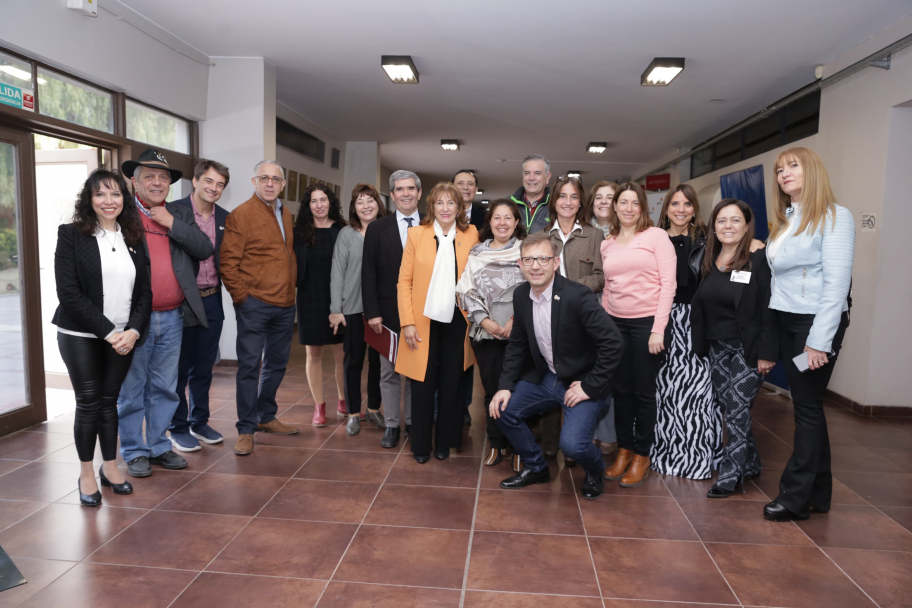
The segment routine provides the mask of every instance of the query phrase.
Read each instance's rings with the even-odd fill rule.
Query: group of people
[[[305,189],[296,221],[278,197],[285,185],[284,170],[276,161],[261,161],[254,169],[252,197],[229,213],[216,203],[230,179],[227,167],[208,159],[196,166],[191,196],[166,204],[169,186],[181,176],[157,150],[147,150],[118,173],[98,169],[84,184],[71,223],[60,227],[56,257],[58,342],[76,393],[75,441],[81,462],[80,499],[87,507],[101,504],[92,464],[97,436],[103,457],[99,481],[121,494],[133,491],[115,465],[118,433],[128,474],[137,478],[152,475],[152,463],[174,470],[188,466],[180,454],[224,439],[208,425],[208,395],[224,318],[220,286],[231,295],[237,319],[237,455],[251,454],[256,432],[295,434],[300,430],[277,419],[276,393],[287,367],[295,320],[307,355],[306,374],[314,401],[313,426],[326,425],[322,347],[332,346],[339,417],[347,417],[346,432],[355,436],[364,422],[385,430],[380,445],[395,448],[404,429],[415,461],[444,460],[462,444],[476,360],[485,395],[487,448],[483,464],[492,466],[511,456],[514,475],[500,482],[505,490],[551,481],[549,461],[562,452],[565,465],[584,469],[583,498],[598,499],[607,480],[636,488],[654,471],[697,479],[717,477],[707,496],[724,499],[762,469],[751,429],[751,407],[766,374],[781,360],[790,385],[796,422],[794,450],[780,481],[780,493],[763,511],[767,520],[786,521],[829,510],[833,484],[823,399],[848,322],[855,229],[850,211],[836,204],[825,167],[813,150],[792,147],[775,161],[772,231],[766,244],[756,240],[752,208],[735,198],[719,201],[704,222],[696,192],[685,183],[669,190],[656,227],[650,219],[645,192],[637,183],[597,182],[587,194],[578,178],[559,177],[552,187],[548,159],[534,154],[522,161],[522,187],[511,197],[476,206],[477,178],[467,169],[432,187],[421,214],[422,182],[413,171],[394,171],[388,182],[394,210],[388,213],[375,187],[360,183],[352,190],[347,222],[333,190],[318,184]],[[377,352],[371,334],[398,339],[398,350]],[[367,411],[362,412],[361,382],[367,356]],[[617,452],[609,467],[604,456]]]

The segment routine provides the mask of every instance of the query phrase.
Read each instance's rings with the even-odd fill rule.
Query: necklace
[[[105,240],[110,244],[111,244],[111,252],[116,251],[115,244],[116,246],[117,233],[115,229],[114,234],[114,238],[112,243],[112,241],[108,239],[108,235],[109,231],[103,228]]]

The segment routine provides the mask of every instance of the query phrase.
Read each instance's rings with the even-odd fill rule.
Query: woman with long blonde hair
[[[808,148],[798,147],[781,152],[774,165],[775,190],[773,224],[767,250],[767,257],[772,275],[770,305],[778,325],[779,356],[783,360],[794,406],[795,424],[794,449],[780,480],[780,490],[776,499],[764,507],[764,518],[774,521],[809,518],[809,511],[827,512],[830,507],[832,488],[829,442],[823,400],[849,322],[850,294],[855,234],[854,221],[850,211],[836,203],[825,166],[818,155]]]

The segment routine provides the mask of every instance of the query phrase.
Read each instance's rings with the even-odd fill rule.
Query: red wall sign
[[[646,190],[667,190],[670,186],[670,174],[666,173],[667,174],[654,175],[646,177]]]

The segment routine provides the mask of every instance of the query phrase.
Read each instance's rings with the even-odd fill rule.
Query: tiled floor
[[[227,443],[187,455],[191,467],[178,473],[158,469],[149,479],[133,480],[135,493],[125,497],[105,492],[103,508],[80,508],[75,488],[78,466],[72,443],[72,416],[64,416],[0,441],[0,543],[28,578],[28,584],[0,593],[0,607],[206,607],[448,607],[675,608],[716,605],[822,608],[912,606],[912,419],[865,419],[833,404],[827,409],[836,479],[833,511],[801,523],[775,524],[762,519],[762,507],[776,492],[779,474],[789,455],[792,429],[790,404],[779,396],[762,396],[754,409],[755,431],[765,467],[759,480],[725,501],[704,498],[710,483],[653,475],[644,486],[626,491],[611,483],[600,501],[578,500],[582,471],[554,465],[552,484],[511,492],[498,489],[498,481],[509,474],[507,462],[493,468],[482,467],[483,425],[477,422],[467,432],[464,451],[444,462],[414,463],[406,444],[393,451],[379,448],[380,430],[366,428],[353,439],[337,424],[316,430],[309,423],[313,404],[303,374],[303,362],[298,349],[280,393],[281,420],[301,425],[301,435],[287,437],[258,434],[253,456],[233,455],[234,379],[222,371],[213,386],[213,425],[226,434]],[[476,387],[473,419],[482,420],[480,385]],[[333,395],[333,382],[327,373],[326,394]]]

